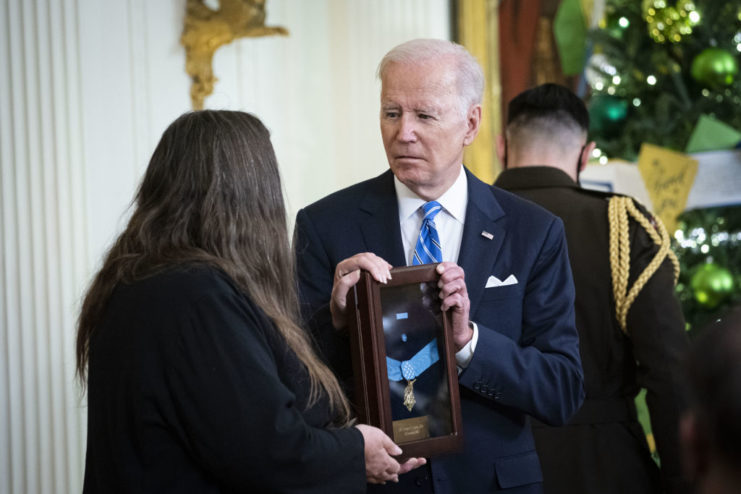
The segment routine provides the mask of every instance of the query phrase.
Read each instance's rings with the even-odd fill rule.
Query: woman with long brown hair
[[[292,255],[290,251],[278,168],[268,131],[256,117],[242,112],[203,111],[181,115],[164,133],[152,157],[135,200],[135,210],[124,232],[117,238],[85,296],[79,320],[77,340],[77,371],[88,391],[88,437],[84,493],[111,492],[364,492],[366,482],[395,481],[400,473],[422,462],[413,460],[401,466],[390,455],[401,451],[381,430],[363,425],[350,426],[349,405],[332,373],[317,356],[300,324]]]

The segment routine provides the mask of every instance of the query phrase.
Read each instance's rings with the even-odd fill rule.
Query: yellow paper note
[[[639,154],[638,167],[653,205],[653,212],[662,220],[671,236],[676,228],[677,218],[684,209],[697,172],[698,161],[684,154],[649,144],[643,144]]]

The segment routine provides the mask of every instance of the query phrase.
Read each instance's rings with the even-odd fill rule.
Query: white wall
[[[81,296],[105,249],[125,223],[127,208],[149,156],[166,125],[189,108],[189,81],[184,71],[184,53],[179,41],[185,0],[0,0],[0,159],[0,492],[11,494],[80,492],[84,467],[85,407],[74,379],[74,325]],[[378,173],[386,167],[377,124],[378,86],[373,73],[382,55],[395,44],[414,37],[449,37],[448,0],[269,0],[267,24],[288,27],[291,36],[240,40],[217,51],[213,69],[219,80],[214,94],[205,101],[208,108],[242,109],[257,114],[271,130],[284,180],[291,220],[298,208],[336,189]]]

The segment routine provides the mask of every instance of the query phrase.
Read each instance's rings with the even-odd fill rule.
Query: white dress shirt
[[[440,241],[443,261],[457,262],[460,250],[468,198],[467,177],[461,164],[459,176],[449,189],[435,200],[442,206],[442,210],[435,216],[434,220]],[[407,265],[411,265],[416,245],[424,217],[423,205],[427,202],[394,177],[394,183],[398,204],[402,241],[406,259]],[[458,367],[466,368],[472,358],[478,338],[478,331],[477,325],[473,323],[474,336],[456,355]]]

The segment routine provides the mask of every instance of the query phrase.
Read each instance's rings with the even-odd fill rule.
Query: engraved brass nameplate
[[[428,418],[427,416],[421,416],[407,419],[392,421],[394,442],[401,444],[412,441],[424,439],[430,437],[429,433]]]

